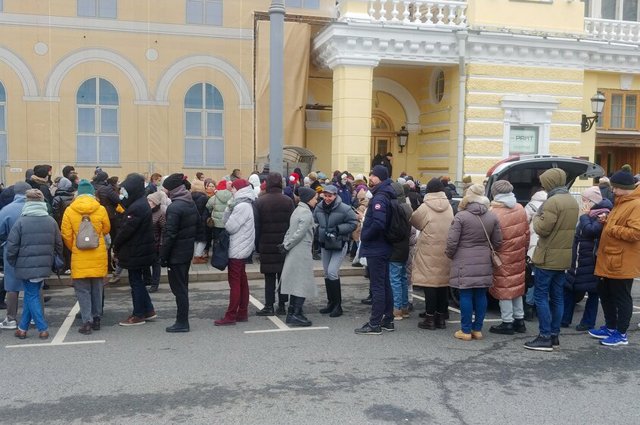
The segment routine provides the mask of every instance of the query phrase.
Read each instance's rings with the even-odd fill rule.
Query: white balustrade
[[[466,1],[451,1],[447,0],[439,1],[382,0],[367,0],[369,4],[368,8],[369,22],[376,23],[383,23],[387,25],[400,25],[416,27],[430,26],[436,26],[462,28],[466,28],[467,24],[467,19],[465,14],[467,6]],[[364,0],[339,0],[336,7],[339,12],[343,9],[345,4],[353,1],[360,2]]]
[[[585,32],[592,38],[608,41],[621,42],[640,44],[640,22],[613,20],[590,18],[585,18]]]

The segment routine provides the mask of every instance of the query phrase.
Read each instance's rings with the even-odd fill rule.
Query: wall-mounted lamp
[[[602,113],[606,99],[606,98],[602,92],[599,91],[590,99],[591,103],[592,111],[594,115],[588,118],[585,114],[582,115],[581,130],[583,132],[587,132],[591,129],[598,118]]]
[[[405,126],[402,126],[400,130],[397,134],[398,140],[398,144],[400,149],[400,153],[404,152],[403,151],[403,149],[407,144],[408,140],[409,132],[407,131]]]

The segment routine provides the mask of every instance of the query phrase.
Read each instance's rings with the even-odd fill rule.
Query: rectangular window
[[[222,26],[223,22],[223,7],[222,0],[186,0],[186,22],[189,24],[201,24],[215,26]]]
[[[638,21],[638,0],[624,0],[623,5],[623,9],[622,14],[623,12],[622,20],[629,21]]]
[[[319,8],[319,0],[286,0],[285,5],[288,7],[294,8],[317,9]]]
[[[624,129],[635,129],[636,127],[637,100],[637,96],[633,95],[627,95],[625,99],[624,125]]]
[[[107,18],[115,19],[117,16],[117,0],[77,0],[77,12],[78,16],[88,17]]]
[[[0,12],[4,11],[3,10],[3,0],[0,0]]]
[[[611,102],[610,125],[611,128],[622,128],[622,112],[623,96],[619,94],[615,94],[611,96]]]
[[[605,130],[621,130],[640,131],[640,111],[638,105],[638,101],[640,98],[640,91],[603,91],[606,97],[603,113],[599,120],[598,128]]]
[[[617,1],[615,0],[601,0],[601,18],[604,19],[616,19],[616,9]]]

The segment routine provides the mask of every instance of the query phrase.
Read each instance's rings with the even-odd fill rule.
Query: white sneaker
[[[17,329],[17,322],[14,320],[10,320],[7,318],[5,318],[4,321],[0,322],[0,329],[14,330]]]

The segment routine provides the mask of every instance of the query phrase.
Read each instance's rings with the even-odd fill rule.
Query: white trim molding
[[[420,109],[415,99],[405,87],[396,81],[386,78],[373,78],[373,91],[382,91],[394,97],[402,106],[404,110],[406,118],[406,123],[404,124],[409,131],[416,131],[420,129],[419,123]]]
[[[236,89],[240,100],[240,109],[253,109],[254,105],[249,86],[240,72],[232,65],[223,59],[211,56],[189,56],[179,60],[168,68],[163,74],[159,81],[156,91],[156,100],[160,103],[168,103],[168,96],[171,85],[180,74],[190,69],[198,67],[202,67],[214,69],[224,74],[232,83]]]
[[[36,98],[39,96],[38,91],[38,85],[35,77],[28,65],[18,56],[16,54],[5,48],[0,47],[0,61],[5,63],[14,71],[21,82],[23,90],[23,95],[25,100],[29,100],[32,98]]]
[[[61,85],[67,74],[75,67],[83,63],[95,61],[108,63],[119,69],[128,78],[131,83],[135,93],[135,102],[146,102],[150,101],[149,94],[145,79],[137,68],[127,59],[123,56],[110,50],[102,49],[85,49],[73,53],[67,56],[63,59],[54,67],[49,76],[45,88],[45,97],[50,98],[58,98]]]

